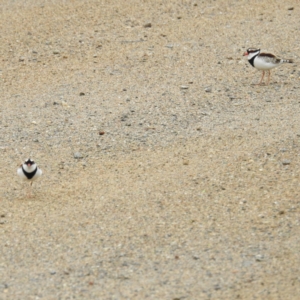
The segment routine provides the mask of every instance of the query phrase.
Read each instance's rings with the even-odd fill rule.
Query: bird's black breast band
[[[36,168],[33,172],[29,173],[24,170],[23,166],[22,165],[22,170],[25,175],[27,178],[28,179],[32,179],[36,173],[38,168],[36,166]]]
[[[254,60],[257,55],[256,55],[250,59],[249,62],[254,68]]]

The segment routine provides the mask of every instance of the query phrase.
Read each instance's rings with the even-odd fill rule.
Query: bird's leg
[[[261,85],[262,82],[265,74],[265,71],[263,71],[261,79],[259,83],[257,84],[260,85]]]
[[[267,86],[270,82],[270,69],[268,72],[268,75]]]
[[[30,184],[27,195],[28,198],[31,198],[32,196],[32,183],[33,183],[31,180]]]

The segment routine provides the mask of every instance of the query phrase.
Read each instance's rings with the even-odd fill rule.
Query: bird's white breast
[[[22,179],[26,180],[27,178],[24,173],[22,169],[22,167],[19,167],[17,171],[17,175],[21,177]]]

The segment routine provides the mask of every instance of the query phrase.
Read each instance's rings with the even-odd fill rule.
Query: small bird
[[[32,184],[34,180],[35,180],[42,175],[42,171],[41,169],[37,167],[36,163],[29,158],[18,168],[17,173],[21,178],[25,180],[30,182],[30,191],[28,196],[30,197],[31,196]]]
[[[258,83],[259,85],[262,83],[265,73],[266,69],[268,72],[268,77],[267,84],[269,84],[270,80],[270,70],[276,67],[277,67],[283,63],[293,63],[293,59],[281,59],[270,53],[260,53],[260,49],[253,48],[249,48],[243,55],[244,56],[248,56],[248,60],[251,65],[259,70],[262,70],[262,76],[260,82]]]

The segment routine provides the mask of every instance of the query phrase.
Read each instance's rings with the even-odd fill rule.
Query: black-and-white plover
[[[261,84],[263,80],[265,73],[265,71],[268,71],[268,77],[267,84],[269,84],[270,80],[270,70],[276,67],[277,67],[283,63],[293,63],[293,59],[281,59],[270,53],[262,53],[261,54],[260,49],[253,48],[249,48],[243,55],[244,56],[248,56],[248,60],[251,65],[257,69],[262,71],[262,76],[260,82],[257,84]]]
[[[30,198],[31,194],[32,184],[34,180],[35,180],[42,175],[42,171],[36,164],[36,163],[29,158],[18,168],[17,173],[21,178],[29,182],[30,182],[30,191],[28,195]]]

